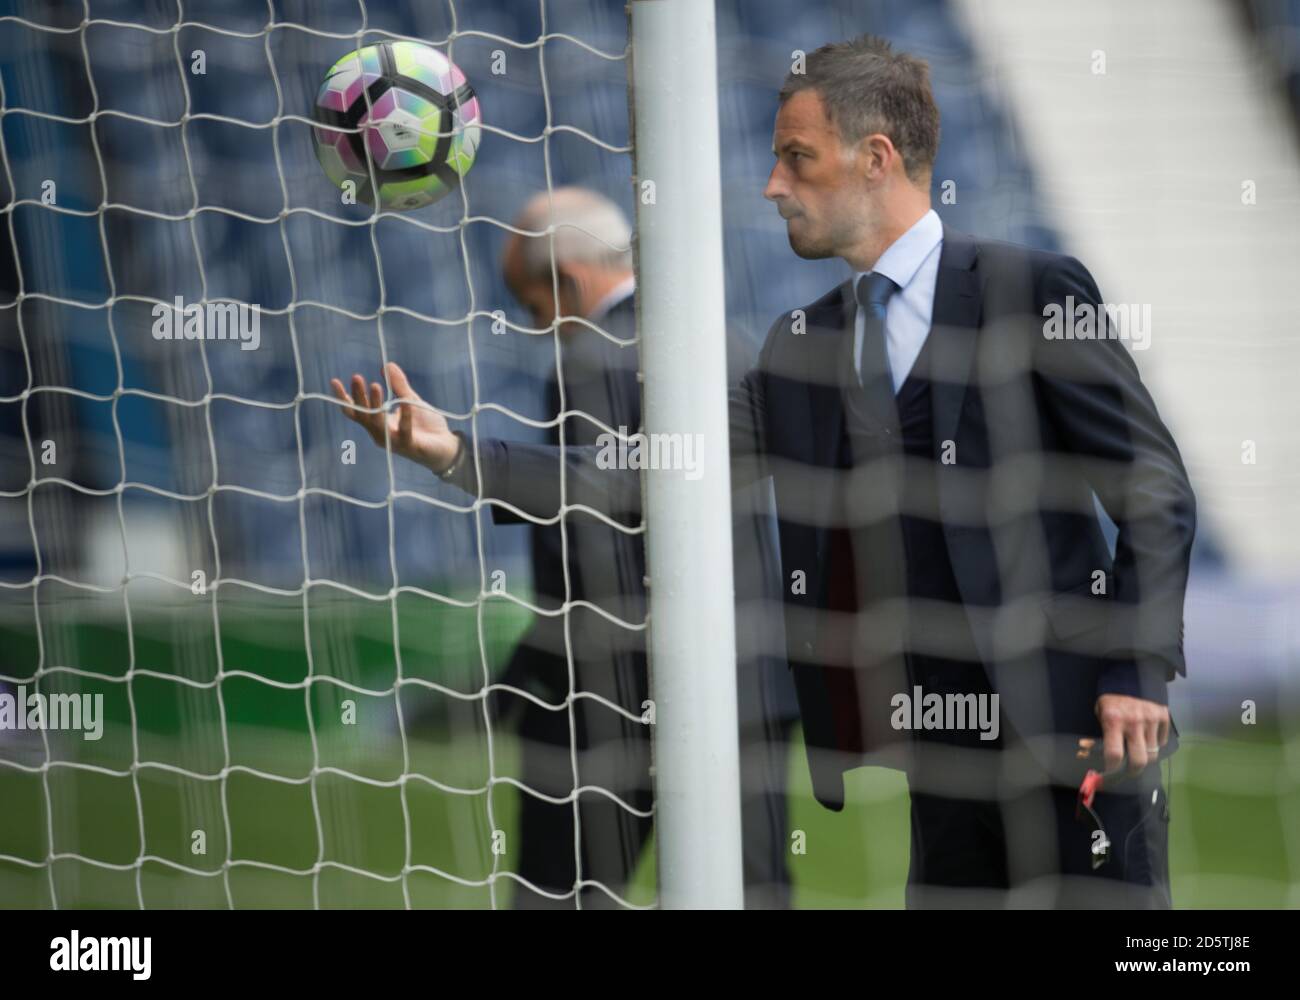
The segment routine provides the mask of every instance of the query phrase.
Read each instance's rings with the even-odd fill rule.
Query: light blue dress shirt
[[[898,392],[920,353],[930,330],[943,235],[942,222],[932,208],[884,251],[872,270],[887,276],[900,287],[890,298],[886,306],[885,328],[886,348],[894,390]],[[864,330],[864,311],[858,307],[855,317],[854,365],[861,380],[860,363]],[[863,275],[872,272],[859,272],[854,275],[854,286]]]

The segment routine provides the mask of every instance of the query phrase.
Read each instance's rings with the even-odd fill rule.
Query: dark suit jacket
[[[782,603],[774,508],[766,484],[756,484],[734,496],[734,566],[737,600],[738,720],[744,727],[797,717],[795,693],[786,669],[784,636],[780,616],[773,613]],[[634,297],[629,296],[614,305],[596,324],[623,344],[582,326],[560,338],[560,370],[550,371],[545,388],[545,413],[552,420],[562,411],[578,412],[564,420],[565,448],[595,445],[604,425],[630,434],[642,428]],[[566,597],[566,563],[569,600],[589,603],[631,625],[645,622],[645,556],[642,533],[612,528],[584,512],[571,512],[567,518],[567,554],[558,524],[532,525],[531,540],[535,601],[542,609],[558,612]],[[628,630],[584,605],[571,609],[568,643],[573,647],[577,689],[598,693],[638,715],[648,694],[643,630]],[[569,688],[564,618],[540,614],[514,653],[501,682],[529,690],[552,704],[564,698]],[[737,379],[752,366],[755,353],[739,335],[728,339],[728,359]],[[495,523],[518,523],[521,519],[504,507],[492,506]],[[622,520],[629,529],[639,527],[639,512],[628,511]],[[559,446],[559,426],[548,433],[551,445]],[[558,511],[558,503],[545,513],[550,518]]]
[[[1165,703],[1167,681],[1183,672],[1182,609],[1195,521],[1195,502],[1183,464],[1126,347],[1102,324],[1103,339],[1049,339],[1043,312],[1050,304],[1101,305],[1101,295],[1086,268],[1073,258],[945,230],[931,326],[932,410],[936,450],[949,441],[951,464],[937,465],[939,515],[970,633],[1001,702],[1002,715],[1057,781],[1076,784],[1082,769],[1073,756],[1077,736],[1100,734],[1093,707],[1100,693],[1125,693]],[[775,321],[758,361],[730,394],[733,484],[771,476],[775,484],[783,571],[787,647],[798,693],[815,796],[830,809],[843,808],[843,770],[869,762],[889,762],[900,735],[888,725],[888,696],[899,678],[877,676],[845,642],[846,587],[831,585],[832,548],[844,545],[845,527],[859,500],[844,462],[843,341],[853,333],[854,296],[848,280],[816,301]],[[486,493],[529,508],[555,498],[555,451],[486,439],[477,446]],[[635,509],[640,494],[637,474],[597,468],[594,450],[571,449],[566,458],[569,500],[614,512]],[[1094,495],[1119,528],[1114,555],[1106,547],[1094,506]],[[795,573],[805,574],[805,586],[790,586]],[[473,490],[473,469],[462,478]]]

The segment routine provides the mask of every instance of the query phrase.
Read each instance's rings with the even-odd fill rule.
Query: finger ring
[[[1159,753],[1159,747],[1154,748],[1148,747],[1147,750],[1148,754],[1152,754],[1155,755]]]

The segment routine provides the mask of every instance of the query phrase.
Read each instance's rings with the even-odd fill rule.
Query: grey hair
[[[902,156],[907,176],[914,182],[931,175],[939,144],[940,115],[931,90],[928,62],[918,57],[892,49],[888,40],[868,34],[842,42],[824,45],[807,55],[803,73],[789,72],[778,95],[781,104],[800,91],[812,89],[822,98],[830,121],[838,128],[842,142],[851,146],[870,134],[885,134]]]
[[[613,270],[624,270],[632,268],[631,227],[621,209],[607,197],[587,188],[569,186],[541,192],[530,198],[515,220],[515,227],[532,232],[543,232],[555,221],[554,250],[556,264],[579,262],[594,264]],[[525,269],[531,277],[551,277],[551,239],[544,235],[539,237],[521,237],[520,251]]]

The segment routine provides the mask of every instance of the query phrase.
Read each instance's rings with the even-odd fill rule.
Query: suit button
[[[803,644],[804,652],[810,654],[813,652],[813,643],[810,641],[805,641]]]

